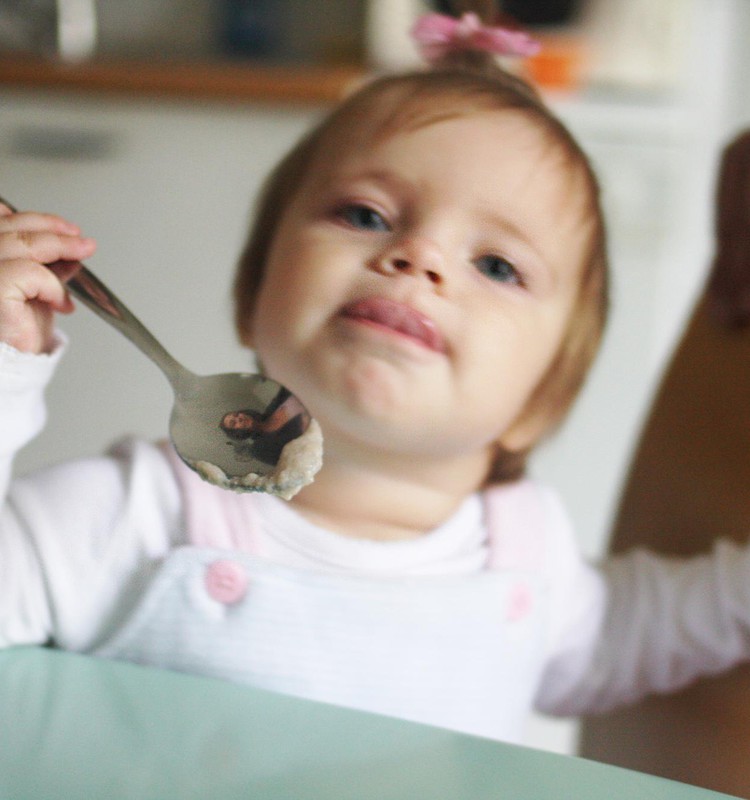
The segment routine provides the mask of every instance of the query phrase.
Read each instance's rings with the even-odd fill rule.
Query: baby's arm
[[[53,345],[54,313],[69,313],[74,308],[63,284],[76,269],[62,262],[75,262],[91,255],[95,249],[94,240],[82,237],[79,227],[57,216],[33,212],[15,213],[0,202],[0,341],[22,352],[37,353],[49,352]]]
[[[55,314],[72,310],[63,283],[76,269],[56,262],[87,258],[95,250],[93,241],[82,238],[77,227],[55,216],[35,213],[14,213],[0,205],[0,647],[51,641],[70,649],[85,650],[105,632],[103,626],[115,624],[134,575],[148,573],[151,564],[165,553],[180,531],[180,498],[171,470],[156,446],[137,442],[105,457],[68,462],[10,482],[11,465],[16,452],[39,432],[45,420],[43,394],[60,354],[53,328]]]
[[[184,543],[180,493],[170,466],[157,446],[141,441],[126,441],[104,456],[60,463],[14,480],[0,512],[0,646],[51,642],[62,648],[86,652],[122,625],[159,564],[172,546]]]
[[[10,481],[11,462],[16,451],[39,431],[44,421],[43,391],[60,355],[25,354],[0,343],[0,646],[53,642],[64,648],[84,651],[118,622],[134,591],[173,544],[181,542],[181,499],[171,468],[157,446],[136,441],[104,457],[65,462]]]
[[[717,674],[750,659],[750,547],[721,539],[710,553],[692,558],[663,557],[640,548],[607,560],[601,569],[594,569],[581,557],[571,528],[559,503],[551,504],[547,584],[549,588],[548,649],[536,707],[543,712],[569,716],[597,713],[630,703],[649,694],[673,692],[704,676]]]
[[[0,201],[0,391],[2,395],[0,423],[0,500],[4,497],[9,479],[12,460],[16,452],[36,434],[43,423],[44,413],[41,392],[51,375],[53,364],[40,355],[52,353],[55,342],[53,331],[55,313],[69,313],[74,308],[64,286],[64,281],[76,271],[75,261],[93,253],[95,246],[93,240],[82,238],[79,227],[57,216],[34,212],[16,213]]]

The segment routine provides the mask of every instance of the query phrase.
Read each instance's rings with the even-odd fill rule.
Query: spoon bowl
[[[269,474],[277,467],[285,446],[306,433],[311,421],[310,416],[295,396],[277,382],[256,374],[242,373],[226,373],[207,376],[190,375],[187,381],[181,380],[175,392],[175,401],[170,420],[170,437],[181,458],[195,470],[200,462],[210,464],[221,470],[230,482],[238,483],[250,474],[261,476]]]
[[[278,382],[257,374],[235,373],[201,376],[195,374],[176,361],[125,305],[85,266],[77,262],[57,262],[48,266],[55,274],[70,275],[72,266],[76,271],[66,282],[69,292],[132,342],[161,369],[173,388],[174,403],[169,426],[170,439],[180,458],[203,478],[221,487],[241,491],[262,491],[272,493],[288,499],[310,482],[321,465],[322,453],[322,437],[318,426],[298,399]]]

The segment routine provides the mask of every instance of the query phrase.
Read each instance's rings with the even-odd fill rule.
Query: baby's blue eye
[[[365,205],[357,204],[351,204],[342,207],[337,211],[340,218],[353,227],[364,230],[381,231],[387,231],[391,229],[385,219],[376,211]]]
[[[491,279],[499,282],[519,285],[523,282],[521,276],[514,266],[506,259],[500,256],[494,255],[486,255],[478,258],[475,262],[477,269],[483,274]]]

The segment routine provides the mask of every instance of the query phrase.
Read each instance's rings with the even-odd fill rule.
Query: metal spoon
[[[161,369],[173,388],[175,399],[169,426],[170,438],[180,458],[203,478],[222,487],[242,491],[266,491],[289,497],[310,480],[319,466],[319,457],[313,453],[312,463],[301,465],[303,476],[290,469],[288,454],[282,462],[281,454],[285,446],[309,431],[311,417],[299,400],[280,383],[257,374],[229,373],[205,376],[196,375],[177,362],[124,304],[84,265],[74,262],[78,269],[66,285],[72,294],[131,341]],[[47,266],[54,271],[63,270],[69,275],[71,262],[58,262]],[[16,211],[8,202],[0,198],[0,202]],[[283,475],[276,475],[281,464]],[[309,454],[311,447],[301,448]]]

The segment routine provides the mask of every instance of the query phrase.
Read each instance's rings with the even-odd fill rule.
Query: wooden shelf
[[[63,89],[129,95],[135,98],[146,96],[180,99],[188,98],[207,101],[236,102],[256,101],[273,103],[307,105],[335,102],[366,75],[364,69],[356,66],[323,67],[317,66],[269,66],[238,62],[219,62],[98,60],[79,64],[70,64],[26,58],[7,58],[0,58],[0,86],[41,89]]]

